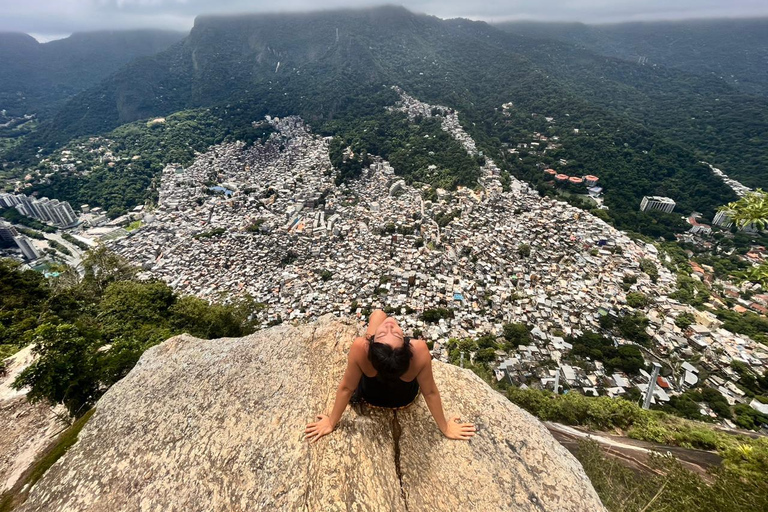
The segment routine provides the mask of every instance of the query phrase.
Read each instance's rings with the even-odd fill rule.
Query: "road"
[[[719,465],[723,459],[714,452],[681,448],[646,442],[599,432],[591,432],[552,422],[543,422],[557,440],[571,452],[575,452],[581,439],[590,439],[596,441],[604,448],[606,455],[619,459],[633,469],[639,472],[656,472],[648,464],[650,453],[670,454],[675,456],[684,467],[706,478],[709,478],[708,468]]]

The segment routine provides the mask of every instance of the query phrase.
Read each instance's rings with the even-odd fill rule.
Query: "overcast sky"
[[[159,28],[189,31],[197,14],[318,10],[324,8],[361,7],[393,2],[362,0],[282,0],[278,2],[259,0],[0,0],[0,31],[20,31],[30,33],[41,39],[48,39],[78,31],[105,29]],[[464,17],[489,21],[527,19],[550,21],[576,21],[599,23],[640,20],[768,16],[768,0],[483,0],[406,0],[401,3],[411,10],[435,15],[443,18]]]

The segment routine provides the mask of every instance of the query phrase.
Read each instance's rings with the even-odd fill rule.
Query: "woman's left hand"
[[[305,439],[314,443],[322,437],[333,431],[335,426],[332,423],[330,419],[327,415],[321,414],[316,417],[318,421],[308,424],[305,430]]]
[[[468,440],[475,435],[476,429],[472,423],[460,423],[460,417],[453,417],[447,422],[444,434],[448,439],[463,440]]]

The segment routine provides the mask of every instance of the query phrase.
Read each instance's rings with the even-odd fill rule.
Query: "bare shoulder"
[[[351,345],[349,353],[350,357],[358,358],[365,355],[367,351],[367,340],[363,337],[356,337]]]
[[[425,340],[421,339],[412,339],[410,343],[414,358],[423,364],[431,360],[432,357],[431,352]]]

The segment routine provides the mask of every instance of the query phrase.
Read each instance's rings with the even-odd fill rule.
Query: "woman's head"
[[[387,317],[379,326],[372,336],[368,338],[369,342],[368,358],[376,370],[378,375],[387,381],[399,378],[408,370],[412,354],[410,346],[410,339],[406,337],[397,322],[391,317]]]

